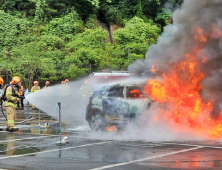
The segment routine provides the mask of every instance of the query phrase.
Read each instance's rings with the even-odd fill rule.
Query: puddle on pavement
[[[35,147],[25,148],[25,146],[23,146],[19,148],[22,144],[16,145],[16,141],[12,141],[16,139],[17,135],[18,134],[8,133],[7,132],[6,136],[9,141],[6,143],[0,144],[0,155],[18,155],[30,153],[34,153],[40,151],[40,149]],[[25,145],[24,143],[23,145]]]
[[[213,160],[211,161],[207,160],[209,161],[200,160],[194,161],[196,160],[190,161],[176,161],[178,160],[170,162],[166,162],[162,161],[164,162],[148,163],[138,163],[141,165],[147,166],[145,165],[151,166],[149,165],[164,167],[170,168],[175,169],[173,168],[186,169],[191,169],[208,168],[212,168],[221,167],[222,165],[222,160]]]
[[[0,144],[0,155],[19,155],[32,153],[39,152],[40,150],[40,149],[35,147],[25,148],[13,148],[16,147],[15,145],[11,143],[6,143],[8,144]]]
[[[165,157],[158,158],[151,160],[146,161],[148,162],[139,162],[140,165],[147,166],[156,166],[165,167],[173,169],[175,168],[184,169],[191,169],[214,168],[218,168],[222,166],[222,151],[219,149],[213,149],[206,148],[195,151],[191,151],[186,153],[173,155]]]

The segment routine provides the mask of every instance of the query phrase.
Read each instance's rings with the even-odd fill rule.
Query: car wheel
[[[105,120],[104,115],[100,112],[94,112],[90,117],[88,121],[89,123],[90,128],[95,131],[100,130],[102,130],[104,126],[105,122]]]

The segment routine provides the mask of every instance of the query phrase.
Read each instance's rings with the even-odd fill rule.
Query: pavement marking
[[[57,151],[62,150],[73,149],[85,147],[96,145],[100,145],[105,144],[110,142],[112,141],[106,141],[108,142],[103,142],[88,144],[82,145],[71,147],[69,147],[61,149],[56,149],[44,151],[32,153],[20,155],[9,156],[5,157],[0,157],[0,160],[11,158],[23,157],[24,156],[35,155],[41,153],[45,153]]]
[[[178,145],[185,146],[198,147],[198,146],[206,148],[218,149],[222,149],[222,146],[216,146],[202,145],[190,144],[176,143],[168,143],[154,142],[156,143],[168,145]]]
[[[158,158],[170,155],[172,155],[180,153],[187,152],[189,151],[199,149],[204,147],[201,146],[197,146],[199,147],[189,148],[191,149],[186,149],[178,151],[168,153],[155,156],[148,157],[132,161],[125,162],[123,163],[119,163],[111,165],[109,165],[97,168],[91,169],[89,170],[100,170],[116,167],[126,165],[139,162],[146,161],[152,159]]]
[[[23,138],[11,140],[0,141],[0,143],[10,142],[17,141],[27,140],[39,138],[44,138],[49,137],[51,136],[37,136],[39,137],[35,137]]]

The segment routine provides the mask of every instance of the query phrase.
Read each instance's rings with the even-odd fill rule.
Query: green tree
[[[143,19],[136,17],[134,17],[134,18],[127,22],[125,27],[119,29],[114,32],[114,39],[118,44],[125,45],[129,43],[147,43],[148,46],[152,44],[156,43],[157,37],[158,37],[160,33],[160,29],[158,26],[147,23],[144,22]]]
[[[10,15],[10,14],[3,12],[5,11],[0,10],[0,50],[3,50],[3,48],[7,48],[9,50],[14,46],[15,46],[19,43],[18,38],[21,34],[25,32],[28,27],[30,26],[30,22],[25,19],[16,18],[16,17]]]
[[[34,78],[37,79],[41,80],[45,80],[47,79],[52,80],[57,79],[56,74],[56,72],[54,62],[51,58],[45,58],[42,56],[43,50],[41,44],[37,43],[31,43],[18,47],[16,47],[11,50],[11,56],[7,59],[9,64],[8,67],[9,72],[11,76],[17,75],[21,76],[21,77],[28,87],[31,88],[32,83]]]
[[[47,26],[48,28],[48,33],[56,35],[66,40],[68,40],[74,35],[83,31],[83,23],[76,12],[77,11],[72,10],[70,13],[61,18],[55,18],[51,21],[49,23]]]

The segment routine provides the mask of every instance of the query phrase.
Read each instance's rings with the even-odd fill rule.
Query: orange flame
[[[112,126],[107,129],[109,131],[117,131],[117,129],[114,125]]]
[[[141,93],[138,89],[134,89],[129,92],[135,97],[139,97]]]
[[[161,81],[154,79],[148,81],[144,89],[155,101],[160,103],[163,108],[158,109],[158,115],[154,116],[154,121],[159,121],[163,120],[163,117],[173,121],[176,129],[181,131],[185,127],[192,129],[199,134],[201,134],[209,137],[209,138],[222,136],[222,116],[215,120],[211,118],[209,113],[213,111],[213,107],[215,100],[204,102],[201,97],[200,92],[202,89],[201,82],[205,77],[204,73],[199,70],[200,64],[208,62],[205,56],[202,56],[202,62],[198,63],[196,60],[196,56],[199,51],[205,44],[210,34],[204,32],[201,28],[197,28],[197,30],[192,32],[196,33],[193,38],[196,40],[196,44],[192,52],[186,54],[185,59],[177,63],[170,64],[171,70],[167,72],[157,68],[158,64],[154,64],[151,71],[155,68],[155,70],[161,70],[163,79]],[[222,35],[222,32],[217,31],[217,33]],[[212,31],[215,30],[214,24]]]
[[[196,40],[200,41],[201,42],[206,42],[207,40],[207,39],[203,34],[203,30],[199,27],[198,26],[197,32],[198,34],[194,36]]]
[[[154,73],[157,71],[159,70],[156,68],[158,65],[159,64],[154,64],[152,67],[151,71]]]

